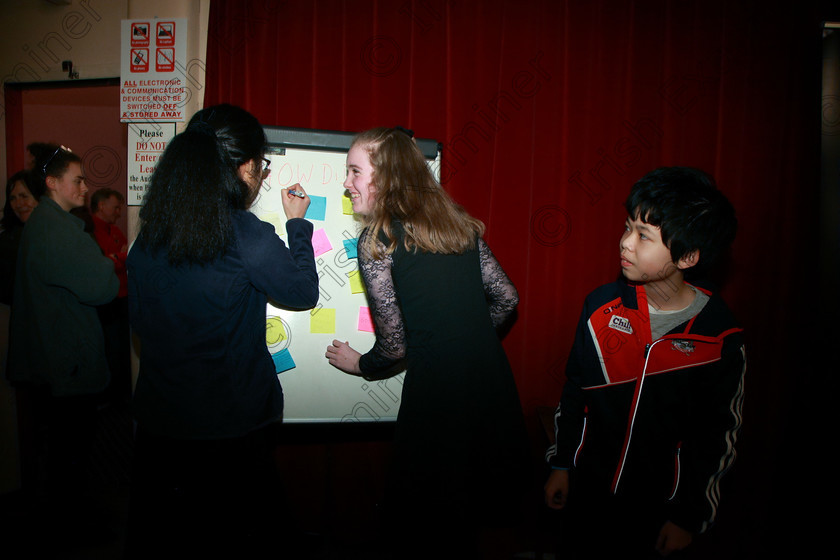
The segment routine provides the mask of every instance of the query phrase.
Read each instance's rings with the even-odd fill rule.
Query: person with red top
[[[97,308],[105,337],[106,354],[112,375],[109,390],[112,402],[123,405],[129,401],[131,393],[130,350],[130,333],[128,312],[126,259],[128,250],[128,244],[126,236],[116,224],[121,215],[124,198],[122,194],[110,188],[102,188],[93,193],[90,204],[91,217],[94,227],[93,234],[104,255],[114,262],[114,270],[119,280],[119,289],[117,297],[111,303]]]
[[[126,236],[116,224],[121,215],[124,201],[123,195],[111,188],[104,188],[96,191],[91,198],[91,212],[94,224],[94,235],[103,253],[115,262],[115,271],[120,281],[120,288],[118,297],[127,297],[127,281],[125,264],[128,248],[128,244]]]

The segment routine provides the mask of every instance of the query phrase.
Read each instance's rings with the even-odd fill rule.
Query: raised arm
[[[297,218],[288,220],[286,224],[289,247],[275,234],[273,226],[259,220],[253,215],[247,212],[241,212],[235,216],[235,224],[240,251],[251,281],[255,287],[280,305],[295,309],[307,309],[316,305],[319,295],[317,273],[311,241],[313,229],[312,224],[305,219]]]

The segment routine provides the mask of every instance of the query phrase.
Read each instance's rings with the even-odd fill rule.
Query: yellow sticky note
[[[287,339],[287,335],[285,327],[279,317],[268,317],[266,323],[266,341],[268,346],[273,346],[285,341]]]
[[[354,270],[348,274],[348,279],[350,283],[351,293],[363,293],[365,291],[361,275],[358,270]]]
[[[335,333],[335,309],[324,308],[320,308],[312,311],[310,315],[310,331],[313,333]]]
[[[354,214],[353,210],[352,201],[348,196],[342,196],[342,210],[343,214],[348,215]]]
[[[264,212],[258,215],[258,217],[260,220],[268,223],[274,226],[275,230],[278,235],[285,235],[285,220],[281,219],[280,215],[276,212]]]

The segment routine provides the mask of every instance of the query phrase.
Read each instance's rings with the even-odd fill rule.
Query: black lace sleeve
[[[518,292],[500,265],[483,239],[479,239],[478,244],[482,277],[485,292],[493,325],[498,328],[510,317],[518,304],[519,300]]]
[[[368,378],[374,378],[384,374],[398,374],[400,364],[406,353],[406,338],[403,320],[391,272],[393,260],[390,254],[380,259],[374,259],[367,237],[368,230],[365,230],[360,237],[358,244],[358,255],[359,265],[367,292],[368,302],[375,326],[376,340],[372,349],[361,357],[359,365],[363,375]],[[378,239],[377,243],[384,254],[384,245]]]

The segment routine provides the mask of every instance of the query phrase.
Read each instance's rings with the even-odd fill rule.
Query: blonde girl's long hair
[[[404,231],[403,243],[406,250],[446,254],[460,254],[475,247],[477,238],[483,235],[485,227],[481,221],[470,216],[461,206],[454,202],[437,181],[428,166],[425,158],[413,139],[403,130],[396,128],[376,128],[357,134],[350,147],[361,146],[367,151],[373,170],[373,184],[376,190],[372,212],[362,220],[369,229],[367,237],[373,256],[378,259],[383,257],[376,242],[382,232],[387,239],[386,253],[391,254],[396,248],[398,239],[394,232],[394,221],[399,221]]]

